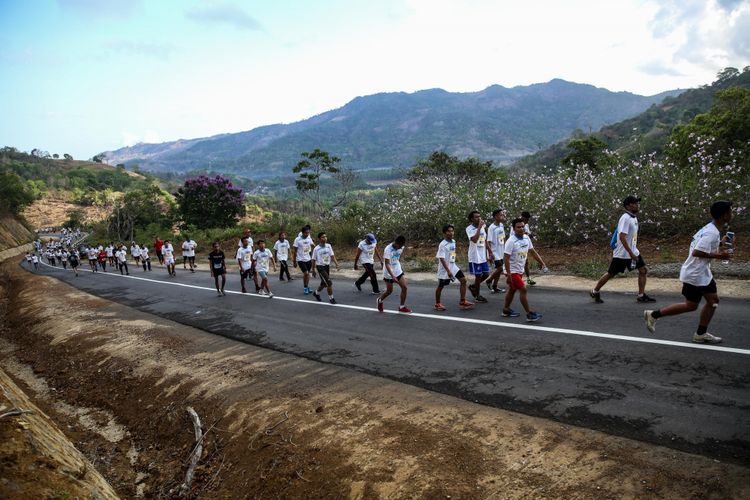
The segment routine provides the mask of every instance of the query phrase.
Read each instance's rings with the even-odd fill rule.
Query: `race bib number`
[[[486,237],[484,235],[480,235],[479,239],[477,241],[477,246],[484,246]]]
[[[322,261],[324,265],[329,265],[331,260],[331,259],[330,255],[326,254],[322,256]]]
[[[453,251],[451,251],[449,258],[449,262],[451,263],[455,263],[456,261],[456,253],[454,249]]]
[[[251,255],[248,253],[243,256],[243,260],[246,262],[250,262],[251,260]]]
[[[367,253],[370,259],[373,259],[374,255],[374,250],[369,250]]]
[[[214,263],[214,266],[213,264],[214,269],[221,269],[223,267],[222,263]]]
[[[302,248],[302,252],[306,254],[310,252],[310,246],[306,244],[304,244]]]

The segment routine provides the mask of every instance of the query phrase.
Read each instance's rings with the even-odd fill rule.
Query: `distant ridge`
[[[389,167],[408,167],[437,149],[462,157],[473,156],[503,164],[538,150],[565,138],[575,129],[596,130],[603,126],[638,114],[666,97],[680,94],[679,89],[651,96],[642,96],[626,92],[614,92],[589,85],[554,79],[548,82],[510,88],[494,84],[479,92],[453,93],[440,89],[430,89],[409,93],[402,92],[382,93],[355,98],[344,106],[295,123],[263,126],[244,132],[154,144],[139,144],[105,153],[110,164],[138,165],[145,170],[179,172],[200,169],[208,169],[259,178],[288,174],[302,152],[318,147],[342,158],[342,165],[361,170]]]

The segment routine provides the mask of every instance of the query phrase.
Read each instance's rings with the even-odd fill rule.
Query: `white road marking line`
[[[711,345],[672,341],[653,338],[629,336],[570,329],[525,324],[507,323],[497,321],[420,313],[403,314],[395,310],[386,310],[384,313],[438,320],[468,323],[516,329],[558,333],[633,342],[664,345],[676,347],[718,351],[746,355],[750,355],[750,349],[744,349]],[[378,312],[375,308],[337,303],[333,304],[289,297],[276,296],[272,298],[251,293],[244,293],[230,290],[226,293],[277,301],[285,301],[342,308],[372,312]],[[140,277],[129,275],[121,275],[116,273],[102,272],[103,275],[120,277],[174,286],[184,287],[215,292],[215,288],[201,286]],[[42,265],[58,270],[64,269],[39,261]],[[93,273],[90,269],[78,269],[82,271]]]

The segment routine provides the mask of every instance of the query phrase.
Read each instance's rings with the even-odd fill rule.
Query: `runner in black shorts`
[[[711,272],[710,263],[713,259],[730,259],[731,253],[726,249],[720,249],[722,241],[727,242],[727,237],[721,238],[720,231],[732,218],[732,202],[726,201],[717,201],[709,208],[713,220],[698,231],[693,237],[690,247],[688,257],[681,267],[680,280],[683,284],[682,294],[685,298],[685,303],[676,303],[657,310],[644,310],[644,317],[648,330],[654,334],[656,320],[662,317],[676,315],[697,310],[701,299],[705,298],[706,303],[701,312],[698,327],[692,338],[693,342],[700,343],[722,343],[722,338],[707,332],[708,326],[719,304],[719,299],[716,283]]]
[[[226,273],[225,254],[220,248],[219,242],[215,241],[212,246],[212,250],[208,255],[208,259],[210,262],[211,275],[214,277],[216,290],[219,296],[226,296],[224,290],[226,282]],[[221,277],[221,285],[219,285],[219,277]]]

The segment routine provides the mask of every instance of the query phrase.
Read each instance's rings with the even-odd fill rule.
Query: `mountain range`
[[[341,165],[357,170],[408,167],[437,149],[461,157],[475,157],[501,165],[544,148],[570,135],[576,129],[592,130],[637,115],[667,97],[679,95],[680,90],[667,91],[653,96],[642,96],[627,92],[614,92],[589,85],[554,79],[549,82],[508,88],[495,84],[479,92],[454,93],[439,89],[422,90],[413,93],[397,92],[358,97],[341,107],[295,123],[263,126],[243,132],[154,144],[139,144],[104,153],[109,164],[137,165],[146,171],[181,172],[205,169],[257,178],[288,175],[303,151],[319,148],[342,158]]]

